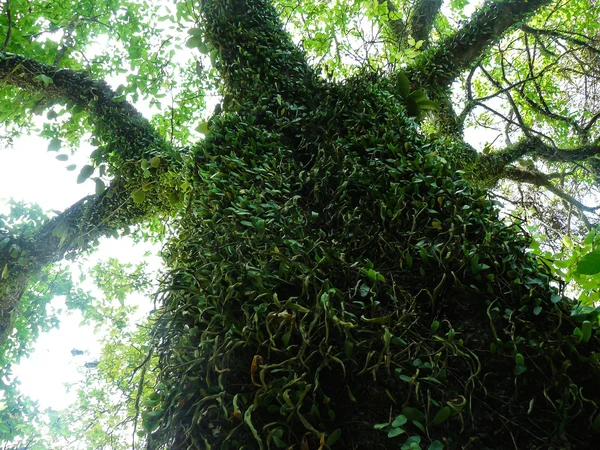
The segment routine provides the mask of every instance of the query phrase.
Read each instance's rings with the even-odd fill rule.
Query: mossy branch
[[[410,67],[410,78],[423,88],[437,88],[441,86],[449,86],[462,72],[471,68],[486,50],[497,41],[510,29],[520,24],[529,14],[533,13],[550,2],[549,0],[533,0],[529,1],[507,0],[488,2],[473,15],[470,21],[463,26],[455,33],[419,56]]]
[[[429,39],[434,21],[440,11],[443,1],[444,0],[419,0],[415,5],[409,21],[409,28],[411,36],[417,41],[424,41],[422,48],[426,48],[429,43]]]
[[[34,230],[27,237],[7,236],[10,240],[0,255],[0,261],[8,267],[8,275],[0,283],[0,315],[10,314],[26,287],[28,278],[47,264],[61,260],[68,252],[75,252],[86,248],[101,236],[112,235],[121,229],[165,210],[169,207],[168,193],[158,187],[159,181],[155,181],[151,188],[144,192],[145,202],[136,202],[132,197],[133,191],[142,189],[143,173],[140,162],[144,158],[159,157],[151,169],[155,180],[170,167],[179,165],[180,157],[154,130],[148,121],[129,103],[120,99],[106,83],[94,80],[82,73],[43,64],[19,55],[0,52],[0,79],[3,83],[15,86],[28,92],[43,95],[44,100],[53,103],[60,102],[85,109],[93,120],[97,137],[111,144],[110,155],[101,160],[111,167],[114,177],[108,188],[98,195],[87,196],[50,221]],[[21,253],[27,256],[26,263],[18,265],[7,252],[17,241]],[[0,338],[8,331],[5,326],[0,332]]]
[[[207,40],[218,50],[217,66],[226,85],[226,90],[238,103],[248,99],[261,101],[267,86],[277,93],[283,100],[298,101],[299,92],[303,92],[314,83],[315,74],[307,62],[305,56],[292,41],[290,37],[284,30],[277,13],[268,0],[233,0],[226,2],[211,0],[205,0],[201,3]]]

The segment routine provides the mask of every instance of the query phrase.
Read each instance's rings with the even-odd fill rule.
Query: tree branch
[[[256,101],[265,96],[265,86],[286,100],[296,102],[317,82],[317,78],[302,52],[295,46],[288,34],[284,31],[278,15],[268,0],[231,0],[226,2],[215,0],[203,0],[202,5],[203,25],[206,29],[206,37],[219,52],[217,67],[226,84],[229,93],[238,101],[250,100]]]
[[[505,178],[518,182],[529,184],[548,189],[552,193],[563,200],[577,208],[580,213],[580,217],[585,222],[587,227],[590,228],[590,224],[589,221],[585,215],[584,212],[594,213],[600,210],[600,206],[588,206],[582,203],[553,184],[543,173],[536,171],[523,170],[513,166],[508,166],[505,171]]]
[[[88,196],[73,205],[61,214],[25,236],[14,236],[9,232],[0,236],[4,242],[0,254],[0,267],[7,267],[7,275],[0,283],[0,342],[13,322],[8,319],[23,293],[31,276],[45,265],[61,260],[68,253],[84,249],[101,236],[114,234],[117,230],[169,208],[168,191],[159,187],[160,175],[166,171],[169,165],[177,165],[181,159],[162,138],[158,136],[147,120],[126,101],[121,101],[106,83],[92,80],[84,74],[74,71],[46,65],[21,56],[8,53],[0,53],[0,80],[29,92],[43,95],[44,100],[51,102],[64,102],[71,106],[78,106],[88,111],[95,124],[95,135],[106,144],[104,150],[106,154],[96,157],[95,163],[104,162],[112,168],[115,176],[109,187],[102,194]],[[158,156],[154,167],[144,169],[153,172],[153,183],[146,185],[140,159]],[[132,192],[147,187],[142,192],[147,198],[145,202],[135,203],[132,198]],[[14,248],[18,248],[18,265],[14,253]]]
[[[431,88],[447,87],[464,71],[469,69],[489,47],[501,38],[505,32],[523,21],[529,14],[533,13],[550,2],[550,0],[502,0],[488,3],[474,14],[469,22],[452,35],[418,56],[409,70],[409,78],[415,81],[420,87]]]
[[[433,23],[442,6],[443,0],[418,0],[410,17],[409,24],[409,31],[412,37],[417,41],[424,41],[422,48],[425,49],[429,44],[429,39]]]
[[[572,36],[572,32],[560,30],[538,29],[534,28],[525,24],[524,24],[519,27],[525,32],[531,34],[538,37],[543,35],[553,37],[564,40],[568,42],[585,48],[596,55],[600,55],[600,49],[597,48],[589,44],[589,40],[587,41]]]

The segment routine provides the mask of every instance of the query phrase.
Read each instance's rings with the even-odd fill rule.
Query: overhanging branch
[[[530,14],[549,3],[551,0],[532,0],[528,1],[504,0],[489,3],[476,12],[468,23],[451,36],[443,40],[416,58],[410,69],[410,78],[416,82],[419,86],[427,88],[437,88],[441,86],[448,86],[464,71],[469,69],[491,45],[499,40],[506,31],[520,23]]]

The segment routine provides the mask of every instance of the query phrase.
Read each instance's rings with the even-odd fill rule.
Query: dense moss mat
[[[504,224],[484,192],[472,187],[457,169],[460,160],[450,143],[424,139],[390,84],[373,76],[354,79],[335,87],[312,87],[309,96],[292,103],[272,94],[247,105],[232,105],[227,113],[213,119],[207,139],[197,148],[193,193],[165,257],[172,271],[158,323],[156,347],[160,357],[160,383],[143,420],[153,448],[295,449],[395,449],[420,439],[422,448],[490,448],[588,448],[598,422],[598,371],[596,326],[571,313],[570,303],[552,288],[548,270],[527,253],[527,240],[518,227]]]

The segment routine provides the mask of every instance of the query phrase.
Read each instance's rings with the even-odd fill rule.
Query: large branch
[[[577,209],[578,213],[577,215],[582,219],[588,229],[592,226],[584,213],[595,213],[600,210],[600,206],[587,206],[552,183],[547,175],[535,170],[526,170],[511,166],[510,166],[505,169],[504,177],[516,182],[530,184],[539,187],[545,188],[564,201],[572,205]]]
[[[417,41],[423,41],[424,43],[422,48],[426,48],[429,43],[429,39],[434,21],[440,11],[443,1],[444,0],[418,0],[414,7],[409,23],[409,30],[412,37]]]
[[[527,1],[505,0],[487,3],[473,15],[470,21],[453,34],[417,57],[409,70],[409,77],[421,87],[432,89],[447,87],[464,71],[472,67],[486,50],[503,36],[510,29],[519,24],[529,15],[550,2],[550,0],[533,0]]]
[[[125,226],[135,223],[168,207],[167,193],[159,188],[160,176],[171,164],[178,164],[179,158],[134,107],[125,101],[121,101],[106,83],[96,81],[79,72],[48,66],[22,56],[8,53],[0,53],[0,81],[31,93],[43,96],[43,100],[51,103],[61,102],[86,109],[94,122],[96,136],[110,146],[110,153],[98,158],[110,165],[115,176],[109,187],[100,195],[89,196],[79,201],[61,214],[26,236],[14,235],[6,231],[0,235],[3,244],[0,250],[0,270],[7,269],[0,282],[0,339],[6,334],[11,323],[8,319],[21,296],[31,275],[47,264],[61,260],[68,253],[85,248],[102,235],[111,235]],[[146,201],[137,203],[132,198],[133,191],[140,190],[146,182],[139,160],[156,156],[155,167],[145,169],[154,172],[151,185],[139,195],[146,195]]]
[[[316,80],[314,72],[308,64],[304,55],[296,46],[284,30],[277,13],[268,0],[230,0],[225,2],[217,0],[203,0],[202,11],[207,40],[219,50],[217,67],[225,81],[228,91],[238,102],[246,100],[255,101],[263,101],[265,87],[280,95],[282,99],[294,102],[302,100]]]
[[[536,136],[531,136],[527,138],[519,140],[518,142],[503,149],[491,152],[485,155],[481,155],[478,160],[478,164],[488,173],[496,173],[501,174],[505,167],[526,155],[533,156],[544,160],[548,162],[562,162],[566,163],[581,162],[600,155],[600,144],[588,144],[572,148],[563,149],[554,147],[546,143],[540,138]]]

